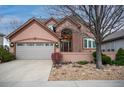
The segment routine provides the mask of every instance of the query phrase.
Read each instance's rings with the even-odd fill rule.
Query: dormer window
[[[52,30],[53,31],[55,31],[55,26],[53,25],[48,25],[48,28]]]

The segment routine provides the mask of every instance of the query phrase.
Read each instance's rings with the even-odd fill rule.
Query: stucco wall
[[[68,52],[62,52],[63,57],[63,61],[67,61],[68,63],[68,61],[75,62],[85,60],[90,62],[94,60],[93,59],[92,53],[88,52],[87,53],[81,52],[74,52],[70,53],[72,52],[66,53]]]
[[[83,33],[87,33],[91,38],[93,35],[91,33],[87,32],[88,30],[83,24],[79,24],[82,26],[79,28],[74,24],[67,20],[65,21],[59,25],[56,29],[56,33],[61,37],[61,31],[66,28],[71,30],[72,32],[72,46],[73,52],[83,52],[84,48],[83,47],[83,37],[84,39],[83,35],[84,37]],[[92,50],[91,48],[90,50]]]
[[[90,62],[94,60],[93,59],[92,53],[94,52],[61,52],[61,53],[63,56],[63,61],[69,62],[70,60],[71,62],[84,61],[85,60]],[[115,58],[116,53],[114,52],[102,52],[105,54],[109,56],[109,58],[110,56],[113,61]]]
[[[35,21],[29,24],[29,25],[21,30],[20,31],[20,32],[13,37],[11,38],[10,42],[14,42],[15,43],[14,47],[11,47],[10,50],[11,53],[15,54],[16,48],[16,43],[21,42],[55,42],[53,43],[58,42],[60,41],[52,35],[42,27],[36,22]],[[55,51],[59,51],[59,49],[55,49]]]
[[[22,31],[18,34],[12,39],[11,38],[11,42],[17,42],[21,40],[22,42],[24,39],[24,43],[26,39],[30,39],[30,42],[34,42],[35,37],[36,38],[40,38],[40,40],[43,39],[43,40],[47,40],[55,42],[58,42],[58,40],[44,29],[40,26],[39,25],[38,23],[34,22],[33,23],[29,25],[26,29],[22,29],[24,30]]]
[[[82,49],[82,44],[81,43],[82,37],[79,33],[80,29],[74,24],[70,22],[67,20],[65,21],[56,28],[56,32],[61,38],[61,31],[65,29],[70,29],[72,32],[72,46],[73,52],[80,52]]]
[[[12,47],[10,47],[9,52],[10,52],[15,55],[15,50],[16,46]]]

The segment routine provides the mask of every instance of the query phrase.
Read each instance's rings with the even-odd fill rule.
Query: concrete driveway
[[[124,87],[124,80],[89,80],[73,81],[48,81],[48,79],[52,65],[52,61],[50,60],[16,60],[11,62],[0,64],[0,87]]]
[[[1,64],[0,65],[0,82],[25,82],[32,81],[30,82],[39,81],[37,82],[42,81],[47,81],[51,70],[52,65],[52,61],[50,60],[16,60],[14,61]]]

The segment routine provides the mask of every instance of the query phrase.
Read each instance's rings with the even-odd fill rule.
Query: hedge
[[[3,62],[7,62],[15,59],[15,56],[11,53],[4,49],[5,48],[0,47],[0,60]]]
[[[119,60],[123,60],[124,58],[124,49],[120,48],[117,53],[116,56],[116,61]]]
[[[104,54],[102,54],[102,64],[104,65],[112,63],[111,62],[111,58],[108,56]],[[94,58],[95,64],[96,62],[96,52],[92,52],[94,53],[92,54]]]
[[[124,66],[124,49],[120,48],[117,53],[116,56],[116,60],[112,62],[114,63],[113,64],[120,66]]]

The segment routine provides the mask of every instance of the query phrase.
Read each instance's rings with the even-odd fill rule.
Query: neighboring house
[[[5,35],[1,33],[0,34],[0,46],[3,46],[4,41],[4,37]]]
[[[74,61],[75,59],[78,60],[88,59],[91,60],[91,55],[87,57],[87,53],[90,53],[95,50],[95,41],[90,37],[94,37],[93,36],[92,34],[88,32],[88,30],[76,17],[72,16],[66,16],[65,18],[59,19],[51,18],[47,20],[42,19],[34,18],[29,19],[28,21],[21,26],[15,31],[9,34],[7,37],[10,41],[11,43],[11,47],[10,51],[15,54],[17,59],[51,59],[51,54],[54,52],[60,52],[63,54],[65,61],[66,59]],[[88,35],[88,36],[84,34],[85,33],[89,34]],[[84,57],[82,53],[86,53],[84,55]]]
[[[112,34],[105,38],[102,44],[102,51],[108,52],[113,51],[117,52],[119,48],[123,48],[124,50],[124,28],[123,30],[116,32]]]

